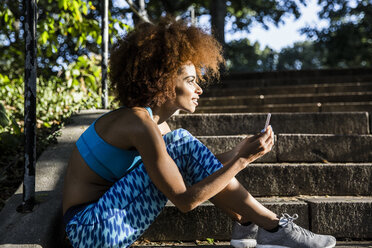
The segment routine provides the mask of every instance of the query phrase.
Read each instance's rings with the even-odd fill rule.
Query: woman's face
[[[175,86],[176,97],[174,101],[175,107],[182,110],[192,113],[194,112],[198,103],[199,96],[203,92],[201,88],[197,83],[196,78],[197,80],[195,67],[192,63],[184,65],[181,69],[181,73],[177,77],[176,88]]]

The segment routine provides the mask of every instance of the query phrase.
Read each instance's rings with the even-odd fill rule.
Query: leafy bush
[[[80,109],[97,108],[101,106],[100,86],[101,76],[101,68],[99,65],[99,61],[95,56],[88,57],[83,54],[77,61],[70,64],[64,72],[47,78],[40,75],[37,80],[37,123],[38,127],[50,127],[54,124],[59,124],[65,118],[69,116],[74,112]],[[10,79],[5,75],[0,74],[0,97],[5,108],[6,116],[8,120],[15,120],[16,124],[21,127],[23,126],[24,106],[24,81],[23,77]],[[0,131],[3,132],[17,133],[17,125],[2,125]]]
[[[102,43],[100,22],[101,16],[100,6],[102,1],[94,0],[38,0],[37,40],[37,107],[36,111],[37,123],[37,157],[52,142],[56,141],[57,130],[63,125],[63,121],[79,109],[99,108],[101,104],[101,59],[99,55]],[[24,3],[20,0],[4,0],[0,6],[0,78],[0,210],[5,200],[15,191],[22,179],[23,166],[24,92],[24,26]],[[122,21],[112,16],[110,10],[109,19],[109,35],[111,43],[120,30],[126,30],[130,27]]]
[[[48,78],[44,78],[41,74],[37,80],[37,109],[36,113],[37,121],[37,157],[49,145],[56,141],[57,132],[63,124],[63,121],[73,113],[81,109],[101,108],[101,68],[99,64],[100,58],[96,56],[89,57],[84,55],[79,57],[76,61],[67,66],[66,70]],[[11,79],[6,75],[0,74],[0,164],[0,186],[1,190],[0,199],[0,210],[6,199],[15,191],[22,179],[24,162],[23,155],[24,151],[23,147],[24,113],[24,82],[23,77]]]

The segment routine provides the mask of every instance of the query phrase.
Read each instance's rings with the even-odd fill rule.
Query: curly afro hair
[[[181,20],[176,21],[172,18],[166,17],[160,20],[157,25],[147,23],[143,23],[118,40],[111,49],[109,77],[117,99],[123,105],[128,107],[141,106],[149,106],[147,107],[159,106],[167,100],[175,97],[175,78],[181,66],[187,63],[194,63],[199,82],[206,82],[213,78],[219,78],[219,67],[224,61],[222,55],[222,47],[213,37],[200,28],[193,26],[189,26],[185,21]]]

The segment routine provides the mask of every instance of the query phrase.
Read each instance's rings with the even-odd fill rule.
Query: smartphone
[[[261,130],[262,133],[266,131],[267,127],[269,126],[271,115],[271,113],[268,113],[266,120],[266,122],[264,127],[265,128]]]

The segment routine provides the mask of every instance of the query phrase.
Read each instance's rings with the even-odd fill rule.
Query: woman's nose
[[[202,88],[197,84],[196,83],[196,87],[195,92],[199,95],[201,95],[203,92]]]

